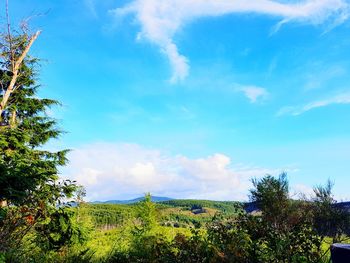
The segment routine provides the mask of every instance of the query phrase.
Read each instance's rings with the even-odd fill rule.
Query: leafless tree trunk
[[[23,51],[19,56],[15,57],[15,49],[11,32],[11,26],[9,13],[8,8],[9,7],[8,0],[6,0],[6,10],[7,32],[7,39],[9,47],[10,55],[10,60],[12,75],[11,80],[6,88],[2,87],[4,91],[0,104],[0,119],[1,121],[3,111],[5,110],[8,101],[11,95],[16,88],[16,82],[19,74],[19,70],[21,66],[31,47],[41,32],[42,31],[38,31],[34,34],[29,37],[29,41]],[[16,114],[14,110],[11,117],[10,126],[14,125],[16,117]]]
[[[16,58],[12,56],[11,61],[12,66],[13,64],[12,74],[13,74],[10,82],[4,94],[0,103],[0,117],[6,107],[6,106],[11,94],[12,94],[16,87],[16,83],[18,76],[20,67],[24,59],[27,55],[31,47],[39,35],[40,35],[41,31],[37,31],[36,33],[31,36],[29,41],[27,45],[21,55],[17,58]],[[11,44],[11,37],[9,35],[10,42],[10,46]]]

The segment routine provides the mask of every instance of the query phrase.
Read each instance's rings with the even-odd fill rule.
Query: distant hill
[[[336,207],[344,210],[350,213],[350,201],[346,201],[348,202],[339,202],[335,204],[334,203],[334,207]]]
[[[253,213],[259,211],[259,209],[256,202],[248,202],[243,204],[245,205],[243,206],[244,210],[248,213]]]
[[[237,213],[237,209],[241,208],[241,203],[230,201],[193,200],[185,199],[172,199],[167,197],[151,196],[152,201],[155,202],[155,206],[159,217],[159,222],[161,226],[165,226],[179,228],[198,227],[201,225],[212,221],[214,215],[220,213],[221,218],[228,218]],[[131,222],[139,213],[138,208],[134,204],[143,200],[144,200],[144,196],[130,200],[113,200],[85,203],[81,208],[91,219],[95,226],[107,229],[123,225],[126,221]]]
[[[251,213],[259,211],[259,209],[256,202],[248,202],[244,204],[244,209],[247,213]],[[350,213],[350,201],[345,201],[347,202],[340,202],[333,204],[333,207],[341,209]]]
[[[144,197],[139,197],[134,199],[128,200],[115,200],[99,201],[95,201],[89,203],[96,204],[131,204],[139,202],[144,200]],[[173,198],[166,197],[152,196],[151,197],[152,202],[161,202],[173,200]]]

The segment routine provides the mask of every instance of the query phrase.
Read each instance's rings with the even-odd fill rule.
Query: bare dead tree
[[[8,0],[6,0],[6,11],[7,29],[7,33],[3,41],[4,41],[3,45],[8,45],[10,56],[4,59],[8,59],[11,66],[11,78],[9,82],[5,87],[2,82],[2,89],[3,93],[1,98],[0,107],[0,121],[2,120],[2,116],[5,109],[8,103],[9,99],[18,86],[16,85],[22,63],[27,56],[33,44],[41,33],[40,29],[33,34],[27,33],[27,30],[24,31],[25,35],[28,40],[25,45],[23,49],[20,49],[16,44],[13,39],[11,28],[11,24],[10,19],[8,8],[9,4],[8,5]],[[10,124],[15,122],[16,116],[16,111],[12,111],[11,117]]]

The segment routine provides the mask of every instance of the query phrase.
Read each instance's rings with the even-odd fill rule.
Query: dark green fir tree
[[[32,35],[25,26],[18,31],[12,31],[8,22],[6,31],[1,34],[0,45],[0,158],[0,253],[17,243],[30,231],[44,229],[44,223],[53,214],[57,215],[61,202],[73,194],[75,187],[74,182],[59,180],[58,167],[65,165],[67,150],[54,152],[45,150],[45,144],[51,139],[58,138],[61,133],[55,120],[47,115],[47,111],[51,106],[59,104],[56,100],[39,98],[37,94],[39,86],[37,79],[39,60],[29,55],[30,49],[40,34],[40,30]]]

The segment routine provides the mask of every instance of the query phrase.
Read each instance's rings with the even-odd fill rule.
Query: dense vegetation
[[[9,261],[12,261],[12,256],[18,252],[17,248],[22,241],[31,239],[33,243],[39,244],[47,249],[55,249],[71,242],[72,233],[71,212],[64,209],[60,204],[64,198],[71,197],[76,187],[75,183],[60,180],[58,174],[58,168],[66,163],[66,157],[67,149],[55,152],[46,150],[45,145],[51,138],[58,138],[61,132],[56,126],[56,121],[45,114],[49,107],[59,104],[55,100],[44,98],[38,98],[37,93],[38,88],[37,77],[38,59],[28,55],[29,50],[41,32],[39,31],[34,34],[28,33],[25,25],[18,31],[12,31],[8,23],[6,33],[0,35],[0,82],[1,86],[0,97],[0,252],[9,255]]]
[[[88,215],[91,219],[95,227],[106,227],[104,228],[112,227],[116,227],[122,225],[126,221],[133,217],[135,213],[131,206],[125,205],[103,204],[81,204],[80,207],[81,213]]]
[[[160,203],[166,205],[167,205],[175,207],[180,207],[184,208],[191,209],[195,206],[202,207],[210,208],[218,210],[223,213],[231,214],[236,212],[237,207],[240,207],[240,203],[239,202],[227,201],[221,201],[201,200],[192,200],[188,199],[184,200],[176,199],[178,200],[174,200],[164,201]]]
[[[176,228],[185,227],[197,227],[212,220],[213,216],[219,213],[224,217],[228,217],[234,215],[241,206],[238,202],[229,202],[202,200],[170,200],[172,201],[167,201],[155,203],[155,208],[157,212],[157,221],[162,226],[171,226]],[[138,204],[123,205],[123,204],[87,204],[81,204],[80,210],[84,212],[92,221],[95,227],[103,229],[109,229],[121,226],[122,225],[133,218],[137,217],[137,210]]]
[[[287,176],[283,174],[277,178],[269,176],[254,181],[254,187],[251,191],[250,197],[261,211],[257,213],[247,213],[239,203],[195,200],[175,200],[162,203],[152,203],[148,194],[143,202],[127,205],[115,204],[91,204],[80,201],[77,206],[64,208],[69,219],[56,225],[50,231],[56,236],[56,240],[65,239],[70,241],[56,246],[43,246],[43,239],[38,238],[36,231],[27,233],[16,248],[2,254],[4,262],[28,262],[28,258],[33,262],[230,262],[329,262],[329,244],[347,240],[350,230],[350,217],[348,212],[337,207],[332,196],[330,184],[315,188],[316,197],[312,200],[290,200]],[[222,203],[233,205],[230,214]],[[65,236],[67,232],[71,233],[69,237]],[[200,209],[202,213],[196,213]]]

